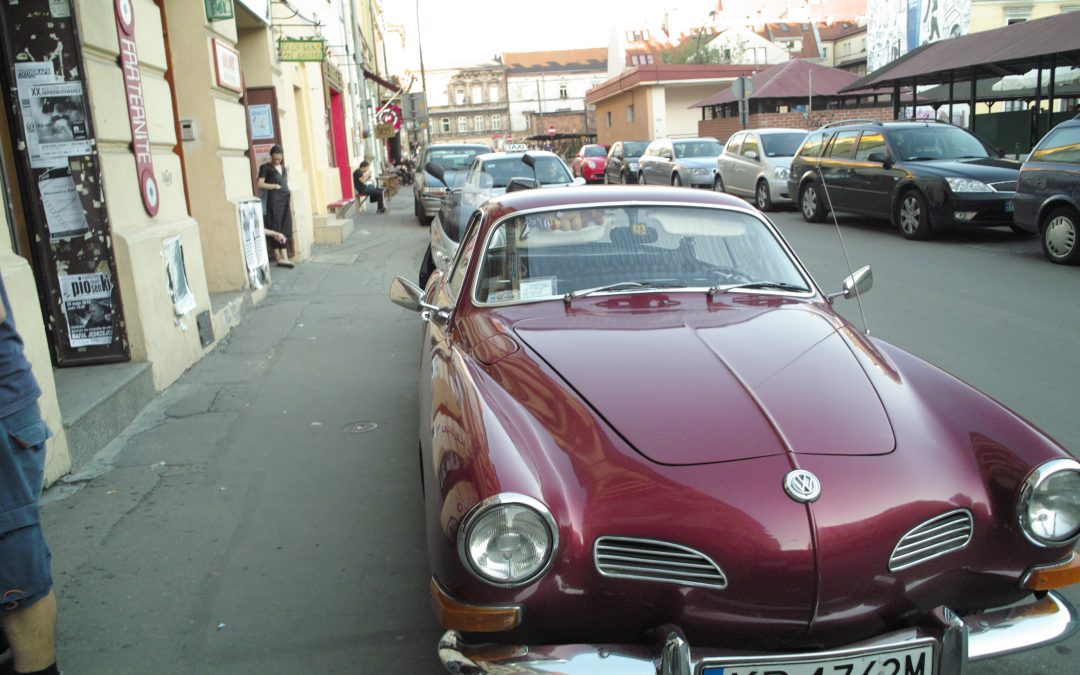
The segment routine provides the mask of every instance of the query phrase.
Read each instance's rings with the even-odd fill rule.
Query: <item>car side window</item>
[[[1052,162],[1076,164],[1080,164],[1080,127],[1074,126],[1054,130],[1043,140],[1031,154],[1030,161]]]
[[[464,283],[469,260],[475,247],[476,239],[483,213],[477,210],[471,217],[451,270],[448,285],[451,294],[455,299],[459,296]]]
[[[739,154],[741,145],[745,134],[740,132],[733,135],[728,141],[725,150],[728,154],[737,155]]]
[[[760,146],[757,137],[752,134],[747,134],[742,146],[741,154],[746,157],[748,152],[754,152],[759,159],[761,155]]]
[[[802,157],[815,158],[820,156],[823,147],[826,140],[829,136],[829,132],[816,132],[808,135],[797,152],[797,156]]]
[[[871,153],[881,153],[885,155],[889,155],[889,151],[888,146],[882,133],[875,131],[864,131],[860,139],[856,150],[855,159],[866,161]]]
[[[659,152],[660,156],[666,159],[673,159],[673,152],[671,148],[667,147],[662,147]]]
[[[829,147],[827,153],[828,157],[833,158],[850,158],[857,138],[860,132],[858,131],[840,131],[836,136]]]

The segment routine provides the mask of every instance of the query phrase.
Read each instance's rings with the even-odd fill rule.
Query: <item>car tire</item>
[[[676,173],[672,175],[671,184],[674,187],[682,187],[683,184],[680,175]]]
[[[802,186],[799,195],[799,207],[805,221],[817,223],[824,221],[827,215],[826,210],[816,184],[812,181],[809,181]]]
[[[426,251],[420,267],[418,278],[420,288],[425,290],[428,280],[435,269],[430,244]]]
[[[755,190],[755,204],[759,210],[765,212],[773,210],[773,204],[771,200],[771,193],[767,181],[763,180],[759,180]]]
[[[715,192],[724,193],[726,192],[724,183],[721,175],[718,172],[714,178],[713,189]]]
[[[930,239],[932,232],[929,216],[929,209],[925,197],[917,189],[910,189],[900,195],[896,208],[896,221],[901,235],[908,239],[915,240],[921,240]]]
[[[1040,228],[1043,251],[1048,260],[1056,264],[1069,265],[1080,265],[1080,245],[1078,229],[1080,229],[1080,213],[1070,207],[1064,206],[1055,209],[1048,214]]]

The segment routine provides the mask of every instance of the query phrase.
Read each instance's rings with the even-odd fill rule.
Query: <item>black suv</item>
[[[1023,230],[1040,235],[1044,253],[1051,262],[1070,265],[1080,265],[1080,178],[1080,118],[1060,123],[1040,141],[1022,167],[1016,196],[1015,225]]]
[[[1021,163],[1006,159],[970,132],[950,124],[931,121],[882,122],[862,120],[827,125],[808,135],[792,162],[788,182],[790,194],[795,195],[804,218],[812,223],[824,220],[829,210],[888,218],[907,239],[928,239],[935,228],[954,226],[1012,226],[1013,199]]]

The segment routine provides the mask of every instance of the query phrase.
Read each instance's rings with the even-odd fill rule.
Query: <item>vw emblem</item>
[[[820,482],[814,474],[805,470],[797,469],[789,472],[784,479],[784,489],[793,500],[804,503],[813,502],[820,496],[821,486]]]

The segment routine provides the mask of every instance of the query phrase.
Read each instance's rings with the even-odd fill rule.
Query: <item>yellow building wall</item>
[[[621,140],[653,140],[650,134],[650,120],[648,88],[635,88],[619,93],[596,103],[597,135],[597,143],[609,145]],[[627,121],[627,108],[630,104],[634,106],[634,119],[631,123]],[[607,115],[610,111],[612,120],[611,125],[607,125]]]
[[[49,344],[44,327],[44,320],[38,298],[36,282],[31,267],[25,259],[15,253],[13,248],[5,203],[6,190],[0,189],[0,270],[16,327],[24,343],[24,352],[31,364],[32,371],[43,393],[38,401],[42,416],[54,433],[46,446],[45,484],[50,485],[70,470],[71,463],[65,431],[62,422],[51,361]]]
[[[1018,6],[1030,7],[1029,20],[1055,16],[1061,13],[1063,6],[1075,6],[1076,3],[1038,2],[1033,3],[1015,2],[982,2],[974,1],[971,7],[971,19],[970,32],[979,32],[1007,26],[1006,8]]]
[[[173,382],[204,354],[195,325],[195,314],[209,308],[209,294],[205,278],[202,243],[198,224],[187,212],[179,158],[171,151],[176,142],[170,87],[165,80],[166,61],[161,14],[152,0],[133,0],[138,48],[154,166],[160,194],[160,210],[153,219],[144,210],[137,185],[135,160],[130,148],[131,136],[121,71],[113,2],[109,0],[83,0],[75,4],[86,66],[86,84],[95,126],[105,194],[128,337],[134,361],[149,361],[155,387],[160,391]],[[188,279],[197,307],[185,316],[177,318],[170,295],[163,251],[164,240],[179,235],[183,246]]]

